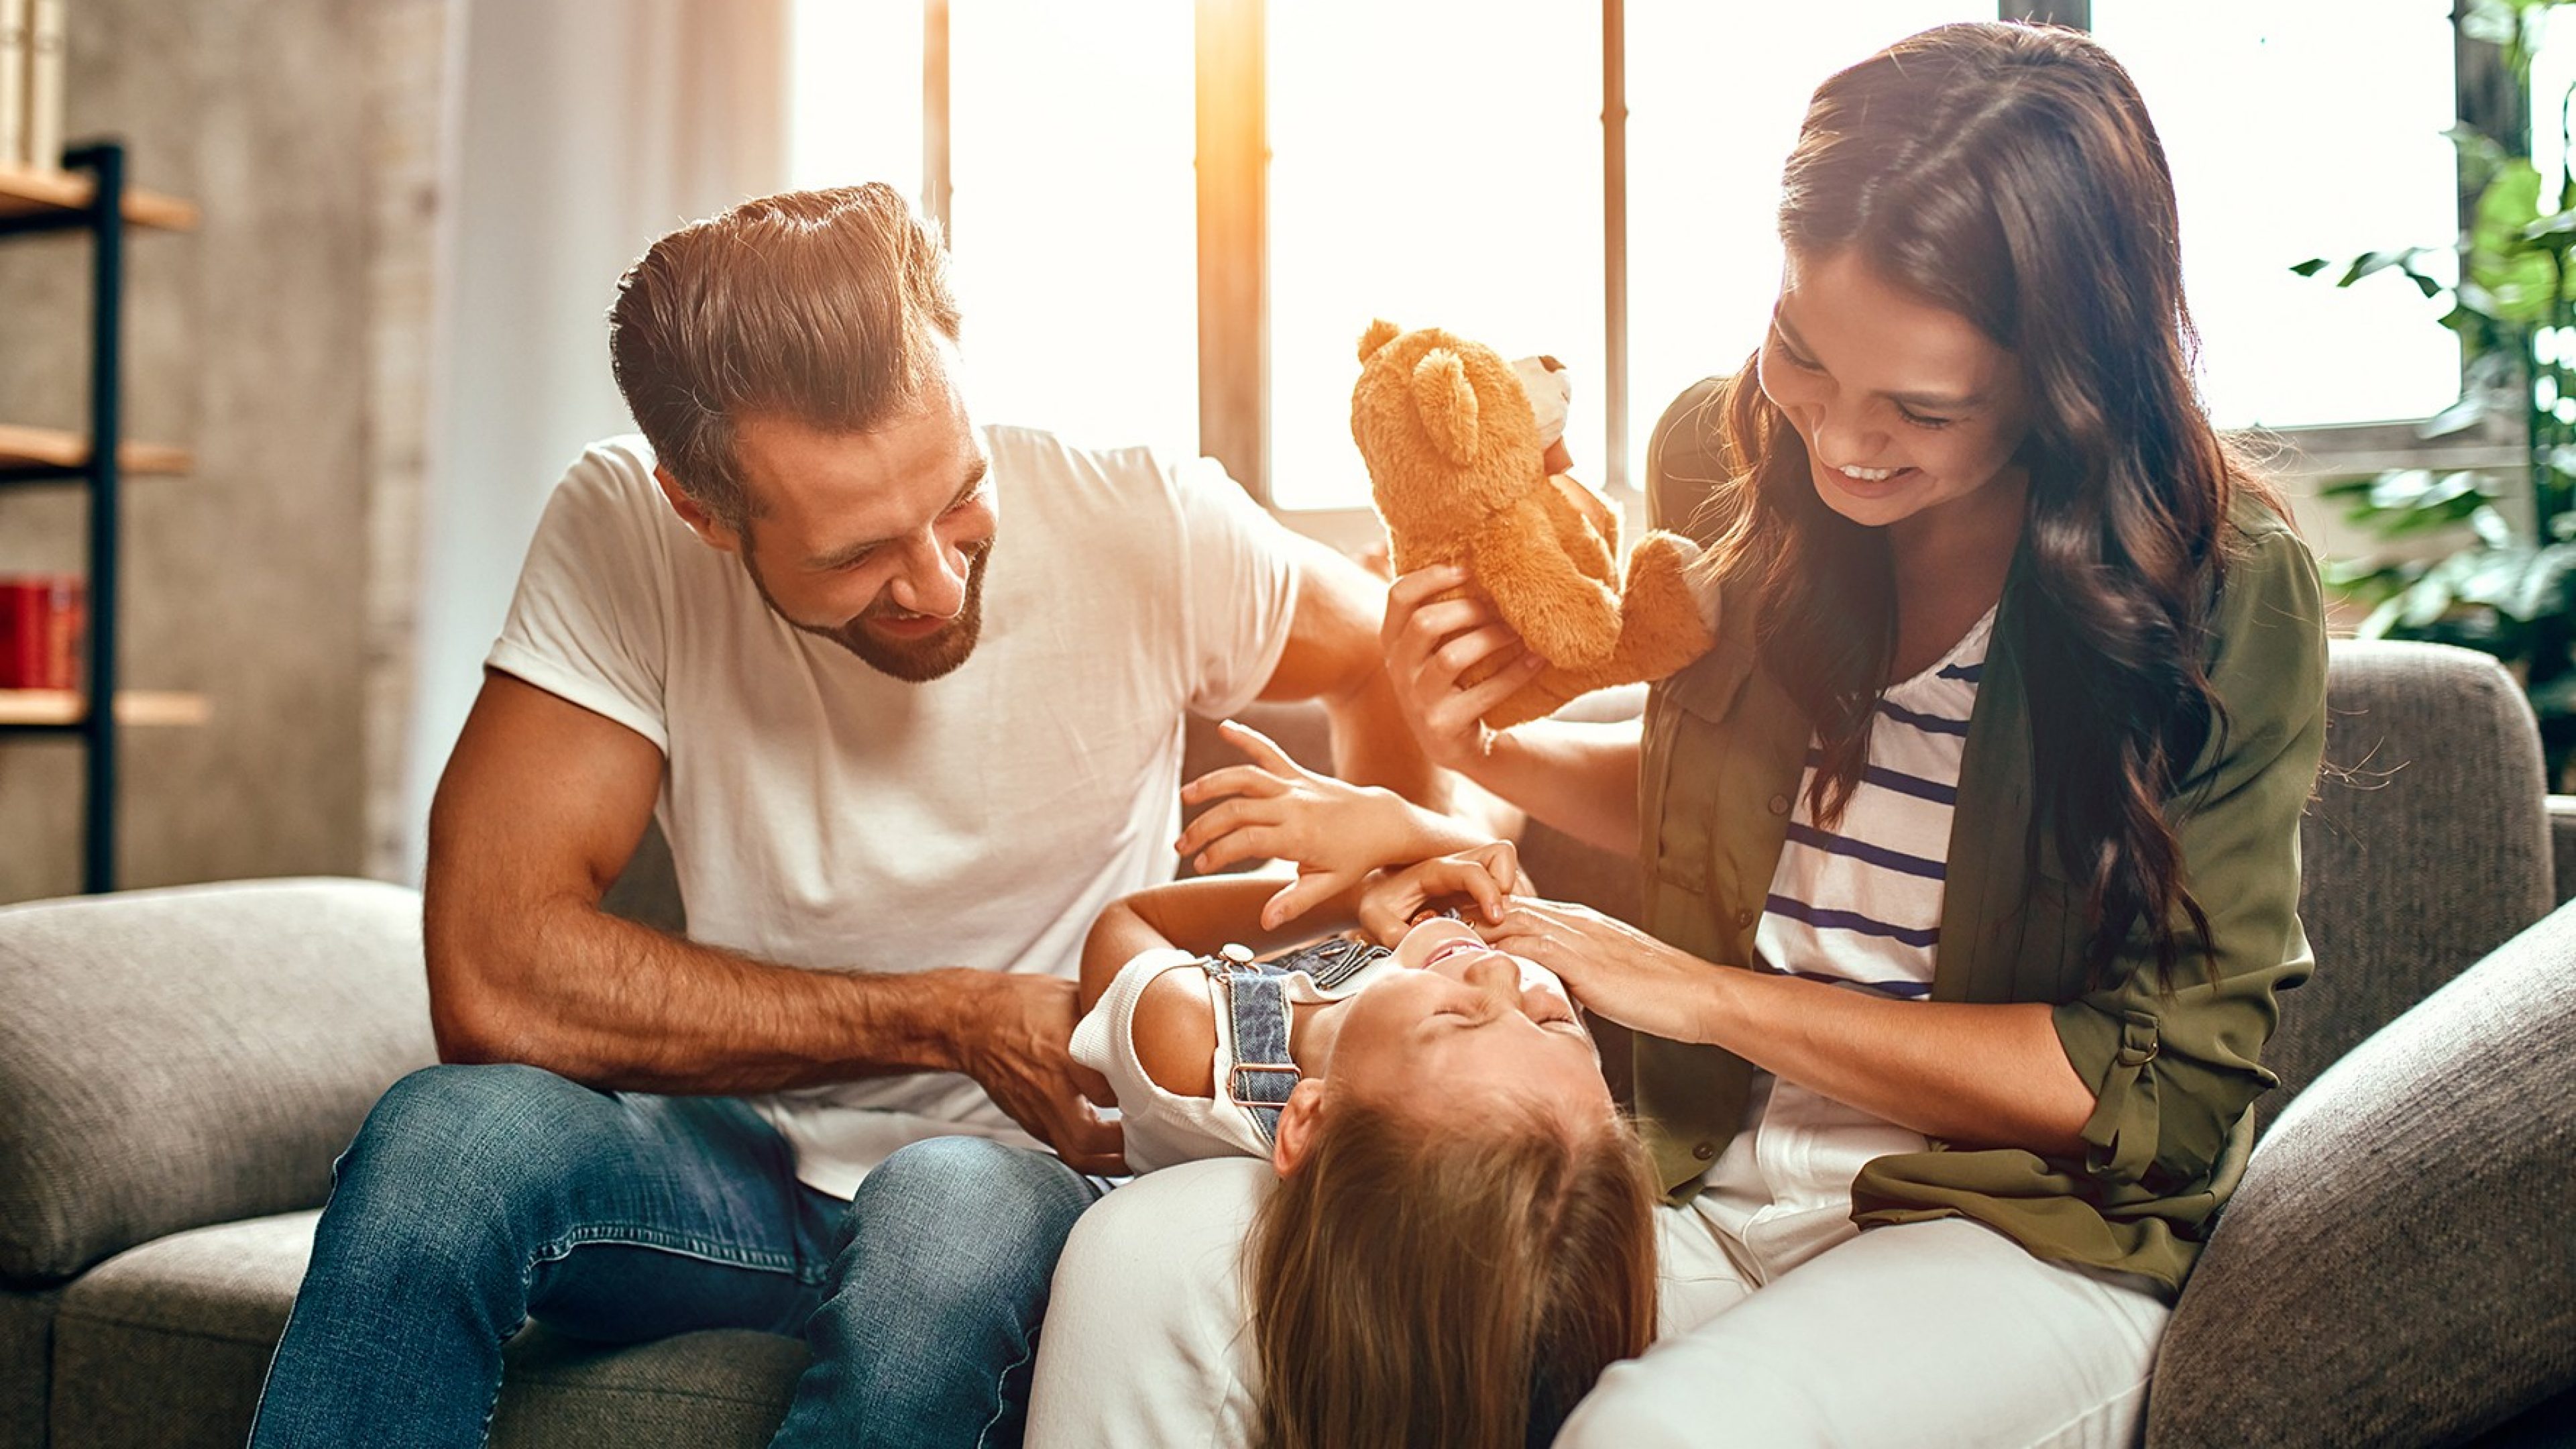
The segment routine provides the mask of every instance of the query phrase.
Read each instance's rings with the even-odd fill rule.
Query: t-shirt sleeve
[[[656,494],[640,460],[608,448],[593,448],[574,464],[552,494],[531,544],[507,619],[485,664],[632,729],[667,752],[669,744],[664,708],[669,556]]]
[[[1177,501],[1185,608],[1184,655],[1187,709],[1204,718],[1221,718],[1253,702],[1270,679],[1288,644],[1297,598],[1299,556],[1308,545],[1261,509],[1213,460],[1202,458],[1170,469],[1170,481]]]

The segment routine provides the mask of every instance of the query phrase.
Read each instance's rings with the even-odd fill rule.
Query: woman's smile
[[[1921,470],[1911,466],[1875,469],[1828,465],[1819,460],[1815,466],[1822,482],[1859,498],[1874,499],[1887,497],[1918,481],[1922,477]]]

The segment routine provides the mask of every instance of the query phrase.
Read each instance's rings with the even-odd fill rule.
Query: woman
[[[1334,939],[1261,964],[1239,943],[1274,944],[1263,923],[1301,912],[1311,925],[1359,910],[1353,888],[1307,909],[1327,879],[1311,876],[1278,892],[1277,881],[1222,875],[1156,887],[1122,899],[1099,917],[1086,943],[1074,1060],[1100,1075],[1100,1100],[1121,1108],[1128,1163],[1142,1173],[1214,1156],[1269,1160],[1280,1181],[1262,1204],[1243,1267],[1256,1307],[1254,1441],[1281,1449],[1545,1443],[1607,1364],[1641,1352],[1656,1322],[1652,1170],[1633,1130],[1613,1106],[1590,1035],[1551,974],[1495,951],[1454,918],[1375,922],[1394,948]],[[1224,799],[1181,840],[1212,864],[1230,862],[1266,831],[1286,830],[1360,866],[1413,861],[1470,839],[1387,792],[1356,789],[1303,771],[1256,732],[1229,723],[1226,734],[1261,763],[1217,772],[1188,787],[1193,799]],[[1413,892],[1470,891],[1491,917],[1516,874],[1510,845],[1499,842],[1407,874]]]
[[[2217,438],[2193,390],[2172,188],[2160,145],[2127,75],[2077,33],[1974,23],[1922,33],[1830,79],[1817,91],[1783,181],[1783,286],[1764,345],[1731,385],[1702,384],[1667,413],[1653,450],[1654,502],[1669,517],[1690,491],[1719,601],[1719,647],[1653,691],[1641,737],[1546,724],[1495,737],[1474,722],[1540,662],[1461,688],[1461,672],[1519,647],[1483,604],[1422,602],[1461,580],[1437,570],[1398,581],[1388,611],[1389,668],[1426,749],[1543,820],[1645,857],[1645,933],[1567,905],[1515,901],[1486,937],[1557,971],[1585,1007],[1637,1029],[1636,1104],[1668,1198],[1698,1232],[1667,1236],[1666,1341],[1606,1376],[1560,1443],[1798,1442],[2130,1443],[2166,1308],[2245,1163],[2278,989],[2305,979],[2311,961],[2297,915],[2297,823],[2322,751],[2324,646],[2315,569],[2271,494]]]
[[[1980,23],[1926,31],[1824,82],[1783,175],[1783,284],[1769,335],[1732,384],[1702,383],[1668,411],[1649,453],[1653,510],[1710,544],[1719,645],[1652,692],[1642,728],[1538,723],[1496,737],[1475,722],[1545,664],[1527,656],[1473,688],[1461,676],[1521,647],[1477,601],[1427,602],[1464,579],[1429,569],[1392,588],[1385,634],[1391,676],[1426,752],[1563,831],[1643,857],[1643,932],[1570,906],[1515,899],[1482,934],[1557,972],[1584,1007],[1635,1028],[1635,1105],[1663,1187],[1661,1339],[1638,1360],[1613,1367],[1564,1428],[1560,1445],[2132,1443],[2167,1306],[2245,1163],[2277,990],[2305,979],[2311,960],[2297,917],[2297,823],[2322,751],[2324,647],[2316,572],[2271,495],[2219,441],[2192,389],[2172,187],[2156,135],[2126,74],[2093,42],[2066,31]],[[1129,1225],[1203,1204],[1166,1193],[1096,1208],[1059,1272],[1049,1334],[1119,1301],[1140,1341],[1209,1342],[1192,1324],[1225,1319],[1224,1287],[1153,1278]],[[1067,1428],[1151,1426],[1125,1440],[1174,1443],[1225,1437],[1222,1388],[1191,1398],[1148,1373]]]

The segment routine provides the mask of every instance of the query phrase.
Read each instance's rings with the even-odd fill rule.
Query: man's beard
[[[836,627],[819,627],[802,624],[786,614],[770,593],[747,549],[740,556],[762,600],[778,618],[799,631],[837,644],[880,673],[908,683],[930,682],[951,673],[967,660],[979,641],[983,585],[992,538],[962,549],[968,563],[965,596],[959,611],[945,628],[922,639],[900,642],[886,640],[869,633],[866,621],[873,615],[918,617],[884,602]]]

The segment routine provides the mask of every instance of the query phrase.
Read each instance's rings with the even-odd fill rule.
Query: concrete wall
[[[209,726],[127,732],[121,871],[124,885],[309,872],[354,873],[363,861],[362,702],[367,616],[376,176],[379,5],[353,0],[78,0],[71,6],[69,134],[124,136],[134,183],[197,200],[205,222],[193,235],[138,234],[130,246],[126,382],[129,435],[193,447],[193,476],[134,481],[127,507],[124,670],[131,686],[199,690],[212,702]],[[49,237],[0,245],[0,420],[77,427],[85,415],[87,243]],[[79,793],[77,748],[61,742],[0,743],[0,902],[76,889]],[[82,506],[74,489],[0,492],[0,571],[81,567]],[[436,42],[415,64],[435,83]]]

